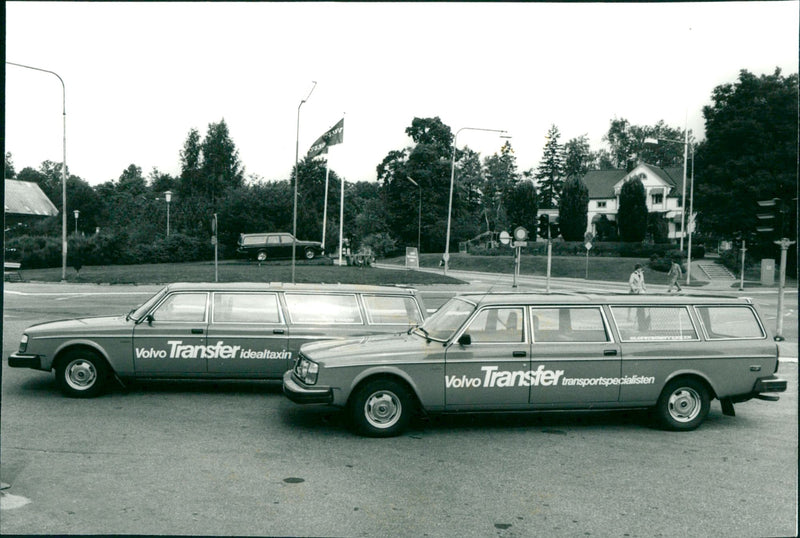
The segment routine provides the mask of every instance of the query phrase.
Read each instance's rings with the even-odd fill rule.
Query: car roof
[[[411,295],[417,294],[417,290],[409,287],[395,286],[385,286],[350,284],[328,284],[269,282],[228,282],[224,283],[214,282],[179,282],[166,285],[167,291],[276,291],[303,292],[376,293],[406,294]]]
[[[463,293],[456,296],[472,301],[479,305],[534,304],[540,305],[555,304],[564,305],[625,304],[669,305],[706,304],[752,304],[751,299],[746,297],[741,298],[721,295],[682,295],[660,294],[656,293],[648,294],[611,293],[607,294],[553,293],[548,294],[524,292],[491,292],[487,293]]]

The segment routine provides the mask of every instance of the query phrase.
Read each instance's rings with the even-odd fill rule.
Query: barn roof
[[[48,216],[53,216],[58,215],[59,211],[36,183],[9,179],[4,180],[5,187],[4,212],[8,214]]]

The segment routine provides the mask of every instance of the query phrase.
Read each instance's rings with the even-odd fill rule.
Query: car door
[[[291,366],[293,357],[288,348],[288,329],[278,302],[277,292],[213,292],[212,297],[212,313],[208,331],[208,344],[211,349],[219,349],[220,353],[212,353],[208,360],[208,372],[212,375],[260,378],[280,378]]]
[[[206,335],[208,311],[208,292],[175,292],[167,295],[133,328],[133,347],[134,367],[136,375],[168,375],[172,376],[205,374],[207,370],[206,361]]]
[[[617,402],[619,395],[619,380],[621,368],[620,346],[613,338],[602,306],[532,306],[530,310],[533,336],[531,366],[530,403],[538,407],[557,406],[565,404],[574,404],[578,406],[595,403]]]
[[[523,408],[528,404],[528,387],[526,377],[530,367],[530,343],[526,328],[524,307],[520,306],[484,307],[473,316],[464,329],[446,349],[445,362],[445,408],[449,410]]]

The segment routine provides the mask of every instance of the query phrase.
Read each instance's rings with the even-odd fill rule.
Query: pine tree
[[[560,132],[556,126],[552,125],[546,137],[547,141],[543,149],[544,154],[535,175],[539,197],[539,207],[548,209],[557,207],[558,198],[563,184],[565,167],[563,146],[559,145]]]

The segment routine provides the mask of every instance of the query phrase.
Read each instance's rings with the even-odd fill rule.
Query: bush
[[[395,255],[397,250],[397,241],[392,238],[386,233],[379,233],[366,236],[361,242],[361,248],[371,248],[374,256],[381,258],[393,255]]]

